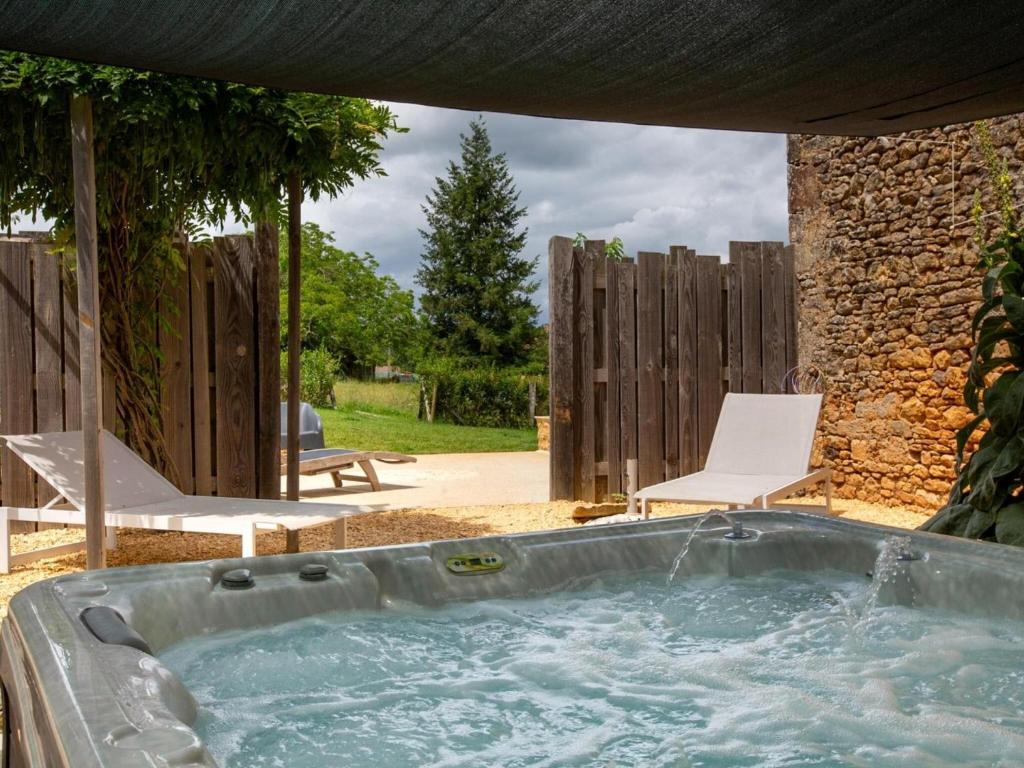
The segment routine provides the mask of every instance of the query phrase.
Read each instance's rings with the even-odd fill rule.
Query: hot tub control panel
[[[493,552],[482,552],[457,555],[446,559],[446,567],[450,572],[460,574],[469,574],[493,572],[501,570],[505,565],[501,556]]]

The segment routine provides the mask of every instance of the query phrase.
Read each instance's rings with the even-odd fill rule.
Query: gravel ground
[[[571,514],[578,505],[572,502],[550,502],[541,504],[406,510],[373,514],[351,519],[348,524],[348,542],[351,548],[541,530],[576,526]],[[237,536],[192,534],[124,529],[119,532],[119,547],[107,555],[110,567],[235,557],[241,553]],[[36,581],[84,569],[85,559],[83,552],[41,561],[17,568],[10,574],[0,576],[0,617],[5,616],[9,599],[24,587]],[[840,499],[833,503],[838,516],[872,523],[914,529],[927,519],[927,515],[905,509]],[[12,536],[12,549],[17,552],[81,540],[82,529],[52,529]],[[331,548],[331,530],[329,525],[300,531],[300,547],[303,551]],[[268,532],[257,535],[257,549],[260,554],[284,553],[285,548],[284,533]],[[653,506],[652,515],[656,517],[704,512],[706,508],[690,505],[665,504]],[[802,503],[823,503],[821,499],[807,498]]]

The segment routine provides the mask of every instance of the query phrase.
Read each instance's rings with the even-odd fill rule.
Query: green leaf
[[[935,515],[920,526],[920,530],[956,536],[962,536],[968,520],[975,510],[969,504],[961,503],[960,504],[950,505],[942,509]]]
[[[1002,297],[998,296],[994,296],[985,300],[973,316],[971,329],[972,337],[976,336],[977,331],[979,326],[990,312],[1001,305],[1001,301]]]
[[[976,509],[968,519],[962,535],[966,538],[970,538],[974,539],[982,537],[992,526],[996,519],[996,514],[992,511]]]
[[[1024,334],[1024,301],[1021,297],[1009,294],[1004,294],[1001,298],[1001,304],[1007,318],[1013,327],[1014,331],[1019,334]]]
[[[1008,372],[1000,376],[994,384],[985,392],[984,401],[984,412],[990,423],[990,428],[1001,434],[1009,434],[1017,432],[1020,427],[1021,414],[1024,409],[1024,376],[1019,372]]]
[[[979,387],[984,385],[983,379],[975,380],[974,366],[972,366],[971,372],[968,377],[964,387],[964,397],[966,405],[975,413],[979,413],[980,405]],[[983,414],[978,417],[984,419]]]
[[[1017,472],[1024,462],[1024,440],[1018,435],[1006,443],[1002,450],[998,453],[989,470],[992,478],[997,480]]]
[[[984,414],[976,416],[957,432],[956,438],[957,454],[962,455],[965,449],[967,443],[971,436],[986,418]]]
[[[996,515],[995,538],[1000,543],[1018,546],[1024,546],[1024,503],[1019,502],[1003,507]]]
[[[1006,321],[1005,317],[1000,315],[988,318],[982,325],[978,337],[975,354],[983,359],[992,355],[999,342],[1016,337],[1018,333]]]
[[[999,274],[999,282],[1005,292],[1013,294],[1019,294],[1020,290],[1020,279],[1022,275],[1022,270],[1020,264],[1016,261],[1012,260],[1008,260],[1002,269]]]
[[[970,486],[974,488],[990,470],[992,465],[1002,451],[1009,438],[990,430],[982,438],[976,451],[972,454],[966,475]]]
[[[989,269],[982,280],[982,291],[983,297],[987,300],[993,297],[995,289],[998,285],[999,276],[1002,270],[1002,264],[999,264]]]

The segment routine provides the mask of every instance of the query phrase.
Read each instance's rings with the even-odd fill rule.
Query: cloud
[[[542,282],[535,298],[547,318],[547,248],[549,237],[583,232],[593,238],[622,237],[628,253],[665,250],[671,245],[685,245],[707,254],[726,255],[729,240],[788,240],[785,140],[781,135],[640,126],[484,113],[494,149],[505,153],[527,214],[529,236],[524,256],[540,256],[537,278]],[[437,176],[445,175],[449,161],[459,159],[459,137],[477,113],[404,104],[392,104],[400,124],[411,130],[387,139],[381,159],[388,176],[359,181],[342,198],[305,203],[302,217],[334,232],[339,247],[358,252],[371,252],[403,287],[414,289],[422,242],[418,230],[426,225],[421,207]],[[44,228],[48,222],[32,223],[24,216],[21,228]],[[229,222],[224,231],[239,231],[240,225]]]
[[[780,135],[652,127],[540,118],[486,113],[485,117],[494,149],[505,153],[528,214],[529,239],[524,255],[540,257],[538,302],[546,312],[546,256],[549,237],[583,232],[592,237],[622,237],[630,254],[640,250],[665,251],[670,244],[685,244],[703,253],[726,254],[729,240],[787,240],[785,138]],[[342,199],[307,204],[303,216],[334,232],[340,247],[371,252],[404,287],[413,288],[422,242],[418,230],[425,226],[421,206],[436,177],[445,175],[448,162],[459,157],[459,137],[476,113],[393,103],[399,122],[411,131],[388,139],[381,159],[389,176],[359,182]]]

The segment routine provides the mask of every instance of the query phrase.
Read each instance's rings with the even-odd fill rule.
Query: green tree
[[[114,380],[118,414],[130,443],[159,467],[167,464],[159,423],[159,392],[153,330],[158,322],[156,298],[165,282],[181,278],[181,261],[173,244],[179,235],[221,225],[229,216],[240,221],[274,221],[279,214],[282,185],[290,172],[298,171],[307,197],[336,196],[356,179],[383,173],[377,159],[383,138],[397,127],[389,109],[361,99],[294,93],[0,51],[0,226],[9,227],[16,213],[40,214],[53,222],[56,243],[70,248],[74,235],[69,99],[72,94],[88,94],[93,101],[103,351],[105,367]]]
[[[360,255],[335,247],[332,233],[326,232],[313,222],[303,224],[301,336],[302,346],[306,350],[323,349],[330,353],[346,373],[355,373],[360,369],[384,363],[408,364],[415,345],[416,321],[412,291],[403,291],[392,277],[378,274],[379,263],[369,254]],[[281,263],[282,307],[287,303],[287,238],[282,234],[280,247]],[[287,319],[282,324],[282,340],[287,336]]]
[[[537,320],[538,310],[531,297],[539,284],[533,280],[538,260],[520,257],[528,231],[519,225],[527,209],[518,206],[518,195],[504,155],[494,153],[483,121],[471,121],[469,136],[461,135],[461,162],[449,164],[447,178],[439,178],[423,209],[430,229],[421,232],[425,245],[416,279],[424,291],[420,299],[431,351],[447,356],[482,358],[500,365],[517,365],[527,361],[538,336]]]

